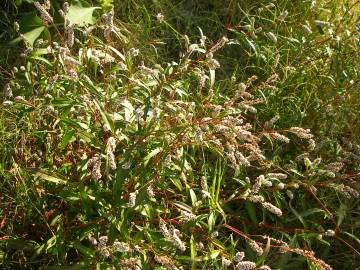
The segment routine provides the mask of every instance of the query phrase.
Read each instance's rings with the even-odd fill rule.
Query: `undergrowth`
[[[28,1],[25,13],[7,17],[1,22],[9,27],[6,33],[10,40],[5,54],[22,50],[12,67],[1,71],[4,87],[0,118],[2,155],[1,160],[0,264],[3,269],[325,269],[358,269],[360,256],[359,223],[359,168],[360,160],[358,98],[359,5],[357,1],[302,1],[296,2],[196,1],[98,1],[102,9],[80,0],[70,3]],[[1,61],[12,66],[3,56]]]

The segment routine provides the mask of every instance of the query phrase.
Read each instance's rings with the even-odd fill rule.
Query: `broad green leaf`
[[[49,239],[48,240],[48,241],[37,248],[34,253],[31,259],[35,259],[36,257],[44,252],[46,252],[54,246],[55,246],[56,242],[56,235],[55,235]]]
[[[125,120],[129,122],[133,114],[134,108],[130,102],[126,99],[124,100],[123,100],[122,104],[124,107],[125,116]]]
[[[211,69],[209,70],[210,74],[210,88],[212,88],[215,82],[215,70]]]
[[[147,165],[151,158],[158,154],[158,153],[162,151],[162,147],[159,147],[155,149],[150,152],[144,159],[144,166],[148,166]]]
[[[63,118],[59,121],[75,128],[80,128],[81,130],[81,126],[75,121],[71,119],[65,118]]]
[[[256,55],[256,56],[258,55],[258,51],[256,46],[254,42],[251,40],[247,38],[244,39],[247,41],[247,42],[249,46],[254,52]]]
[[[192,204],[194,207],[197,201],[197,198],[195,193],[193,189],[190,189],[189,193],[190,191],[190,196],[192,203]]]
[[[108,46],[108,48],[114,52],[122,61],[126,61],[125,56],[119,51],[113,47],[112,46]]]
[[[67,14],[65,18],[69,20],[71,24],[76,24],[79,26],[84,26],[91,25],[95,24],[96,21],[93,15],[93,13],[96,9],[100,9],[100,7],[83,7],[79,5],[72,5],[69,7],[69,11]]]
[[[180,190],[178,191],[182,191],[183,186],[182,185],[181,181],[177,178],[170,178],[170,179],[175,186]]]
[[[75,135],[75,130],[71,129],[66,131],[64,136],[59,146],[60,149],[64,149],[68,144],[73,137],[74,133]]]
[[[53,219],[50,223],[50,226],[53,226],[57,223],[59,223],[57,222],[62,220],[60,219],[64,216],[61,214],[58,215],[54,218]]]
[[[211,213],[210,214],[208,220],[209,233],[210,232],[213,230],[215,223],[215,216],[213,212]]]
[[[51,176],[47,174],[46,174],[40,170],[39,170],[33,175],[35,176],[47,181],[48,181],[58,184],[65,184],[68,182],[64,180],[57,177]],[[35,170],[37,170],[36,168]]]
[[[78,241],[73,243],[74,248],[75,248],[80,252],[88,257],[89,257],[93,258],[95,255],[95,251],[92,249],[83,245]]]
[[[218,257],[221,251],[219,250],[216,250],[212,251],[209,257],[212,259],[214,259]]]
[[[21,239],[8,239],[3,242],[6,243],[8,248],[10,248],[14,250],[16,249],[21,250],[30,251],[34,250],[35,247],[33,242],[25,241]]]
[[[44,26],[40,26],[40,27],[35,28],[32,30],[28,32],[23,34],[28,43],[32,46],[33,46],[36,40],[41,34],[44,30],[45,28]]]
[[[31,13],[26,13],[22,16],[21,17],[19,21],[18,20],[20,27],[20,31],[24,36],[27,42],[32,46],[33,46],[36,40],[42,33],[45,29],[45,27],[40,17],[38,16],[37,16],[36,12],[29,12]],[[9,43],[12,45],[19,43],[22,40],[20,36]]]
[[[95,98],[93,101],[96,106],[98,109],[101,115],[104,122],[104,123],[108,125],[113,132],[114,129],[113,121],[111,121],[111,120],[107,113],[100,102],[98,102]]]
[[[346,204],[340,203],[340,206],[338,210],[337,211],[338,221],[337,219],[337,224],[339,227],[342,223],[347,214],[347,212],[348,208]]]
[[[175,202],[174,205],[178,207],[187,212],[191,212],[192,210],[192,208],[184,203],[180,202]]]
[[[50,61],[43,57],[37,56],[32,56],[31,59],[34,59],[42,62],[46,64],[50,67],[54,66],[53,65]]]

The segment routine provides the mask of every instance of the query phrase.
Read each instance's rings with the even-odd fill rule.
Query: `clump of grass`
[[[9,220],[11,215],[25,223],[22,227],[6,222],[0,226],[6,234],[1,248],[5,267],[75,266],[80,268],[173,269],[236,269],[303,268],[332,269],[327,261],[331,242],[340,241],[350,250],[350,256],[358,256],[360,252],[344,236],[357,240],[356,235],[344,230],[341,225],[349,208],[348,200],[360,197],[352,169],[358,159],[355,145],[350,153],[338,153],[338,159],[319,158],[319,143],[310,130],[266,114],[263,110],[280,103],[269,102],[274,94],[285,90],[287,72],[278,72],[269,59],[262,75],[251,63],[255,59],[261,67],[264,52],[276,49],[282,38],[274,29],[259,30],[255,16],[248,15],[248,24],[242,23],[229,29],[235,36],[220,34],[211,41],[205,31],[199,31],[199,37],[183,35],[158,13],[148,17],[148,24],[168,27],[175,33],[179,57],[168,62],[149,52],[148,47],[156,50],[160,43],[154,42],[137,47],[143,40],[130,31],[131,25],[114,20],[114,12],[105,13],[93,26],[78,26],[67,15],[67,8],[62,9],[63,25],[55,24],[49,6],[38,3],[37,8],[50,35],[48,40],[36,42],[34,47],[27,44],[24,66],[13,72],[13,77],[7,86],[2,111],[16,120],[15,148],[8,154],[5,190],[10,198],[20,197],[21,203],[9,203],[3,214]],[[244,41],[254,49],[244,60],[251,71],[239,72],[235,66],[224,61],[234,46],[240,46]],[[278,14],[274,6],[265,6],[256,11],[261,23],[263,12],[271,12],[284,26],[289,14],[286,10]],[[341,201],[341,212],[336,214],[323,201]],[[17,213],[15,204],[30,213]],[[324,245],[328,246],[327,254],[319,252]],[[18,189],[16,194],[9,193],[13,187]],[[40,220],[32,223],[31,217],[36,217]],[[251,15],[252,9],[243,12]]]

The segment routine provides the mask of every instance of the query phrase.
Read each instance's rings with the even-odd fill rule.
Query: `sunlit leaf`
[[[72,5],[69,7],[69,11],[67,15],[66,13],[66,19],[68,19],[72,24],[76,24],[79,26],[83,26],[92,25],[96,22],[95,18],[93,14],[95,10],[100,9],[100,7],[85,7],[78,5]]]

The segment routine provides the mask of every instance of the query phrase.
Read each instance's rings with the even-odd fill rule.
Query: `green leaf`
[[[26,13],[20,18],[19,23],[20,27],[20,31],[24,36],[27,42],[29,42],[31,46],[33,46],[36,40],[42,33],[45,29],[45,27],[40,17],[38,16],[37,16],[36,12],[29,12],[31,13]],[[22,40],[20,36],[9,43],[12,45],[16,44]]]
[[[79,5],[72,5],[69,7],[69,11],[66,15],[66,19],[68,19],[72,24],[76,24],[79,26],[93,25],[96,21],[93,15],[93,13],[96,9],[100,9],[100,7],[83,7]]]
[[[89,263],[81,262],[76,264],[75,264],[71,266],[52,266],[46,267],[43,269],[48,270],[82,270],[87,268],[88,264]]]
[[[151,158],[158,154],[158,153],[162,151],[162,147],[159,147],[155,149],[150,152],[144,159],[144,166],[148,166],[147,165]]]
[[[306,226],[305,222],[302,216],[293,208],[291,203],[292,201],[292,199],[289,203],[289,207],[293,213],[299,220],[303,225],[305,228]]]
[[[125,56],[119,51],[113,47],[108,45],[107,45],[109,49],[113,51],[122,61],[126,61]]]
[[[214,259],[218,257],[220,253],[220,250],[213,250],[210,255],[209,257],[212,259]]]
[[[60,149],[64,149],[68,144],[73,137],[74,133],[75,135],[75,130],[71,129],[66,131],[64,136],[59,146]]]
[[[94,258],[93,257],[95,256],[95,252],[94,250],[83,245],[78,241],[73,243],[74,248],[75,248],[80,252],[88,257]]]
[[[193,189],[190,189],[189,193],[190,191],[190,196],[192,203],[192,204],[194,207],[197,201],[197,198],[195,193]]]
[[[45,63],[46,64],[50,67],[54,66],[53,65],[50,61],[43,57],[37,56],[32,56],[31,59],[34,59]]]
[[[62,123],[66,124],[75,128],[80,128],[80,129],[82,128],[80,124],[73,120],[68,118],[63,118],[59,121]]]
[[[190,242],[190,247],[191,263],[191,269],[194,270],[196,269],[196,259],[195,261],[196,255],[196,243],[195,239],[193,235],[191,235]]]
[[[48,240],[48,241],[37,248],[34,253],[31,259],[34,259],[41,254],[45,252],[45,253],[54,246],[55,246],[56,242],[56,235],[55,235],[49,239]]]
[[[208,225],[210,233],[213,229],[215,224],[215,216],[213,212],[211,213],[210,214],[208,220]]]
[[[251,203],[247,201],[245,203],[245,207],[250,218],[253,223],[258,224],[256,213],[256,211],[252,203]]]
[[[268,237],[266,246],[262,254],[258,260],[257,263],[257,265],[259,265],[264,262],[270,250],[270,246],[271,242],[270,237],[269,239]]]
[[[320,213],[324,213],[326,212],[322,209],[318,208],[313,208],[309,209],[301,213],[298,214],[302,217],[306,217],[309,216],[313,214]],[[297,219],[297,217],[294,217],[287,220],[290,221],[288,222],[293,221]]]
[[[342,223],[347,214],[348,210],[348,208],[346,204],[340,203],[340,206],[338,210],[337,211],[338,220],[337,221],[337,226],[340,226]]]
[[[210,72],[210,87],[214,87],[213,86],[215,82],[215,70],[211,69],[209,70]]]
[[[253,41],[247,38],[244,39],[247,41],[247,42],[250,48],[253,50],[257,57],[258,54],[258,51],[256,46]]]
[[[178,191],[182,191],[183,186],[182,185],[181,181],[177,178],[170,178],[170,179],[175,186],[180,190]]]
[[[32,30],[24,34],[24,36],[27,42],[30,43],[31,46],[33,46],[37,38],[41,35],[45,28],[44,26],[40,26],[40,27],[35,28]]]
[[[354,240],[360,245],[360,239],[354,235],[350,233],[346,232],[343,233],[347,235],[350,237]]]
[[[125,99],[122,103],[124,107],[125,116],[125,120],[129,122],[133,114],[134,109],[131,103],[126,99]]]
[[[65,184],[68,182],[64,180],[57,177],[51,176],[47,174],[43,173],[45,172],[36,168],[33,168],[32,171],[37,171],[34,174],[35,177],[38,177],[44,180],[45,180],[58,184]]]
[[[101,104],[95,99],[93,101],[94,103],[98,109],[101,115],[104,122],[105,123],[109,126],[112,131],[114,130],[114,126],[113,123],[105,110]]]

